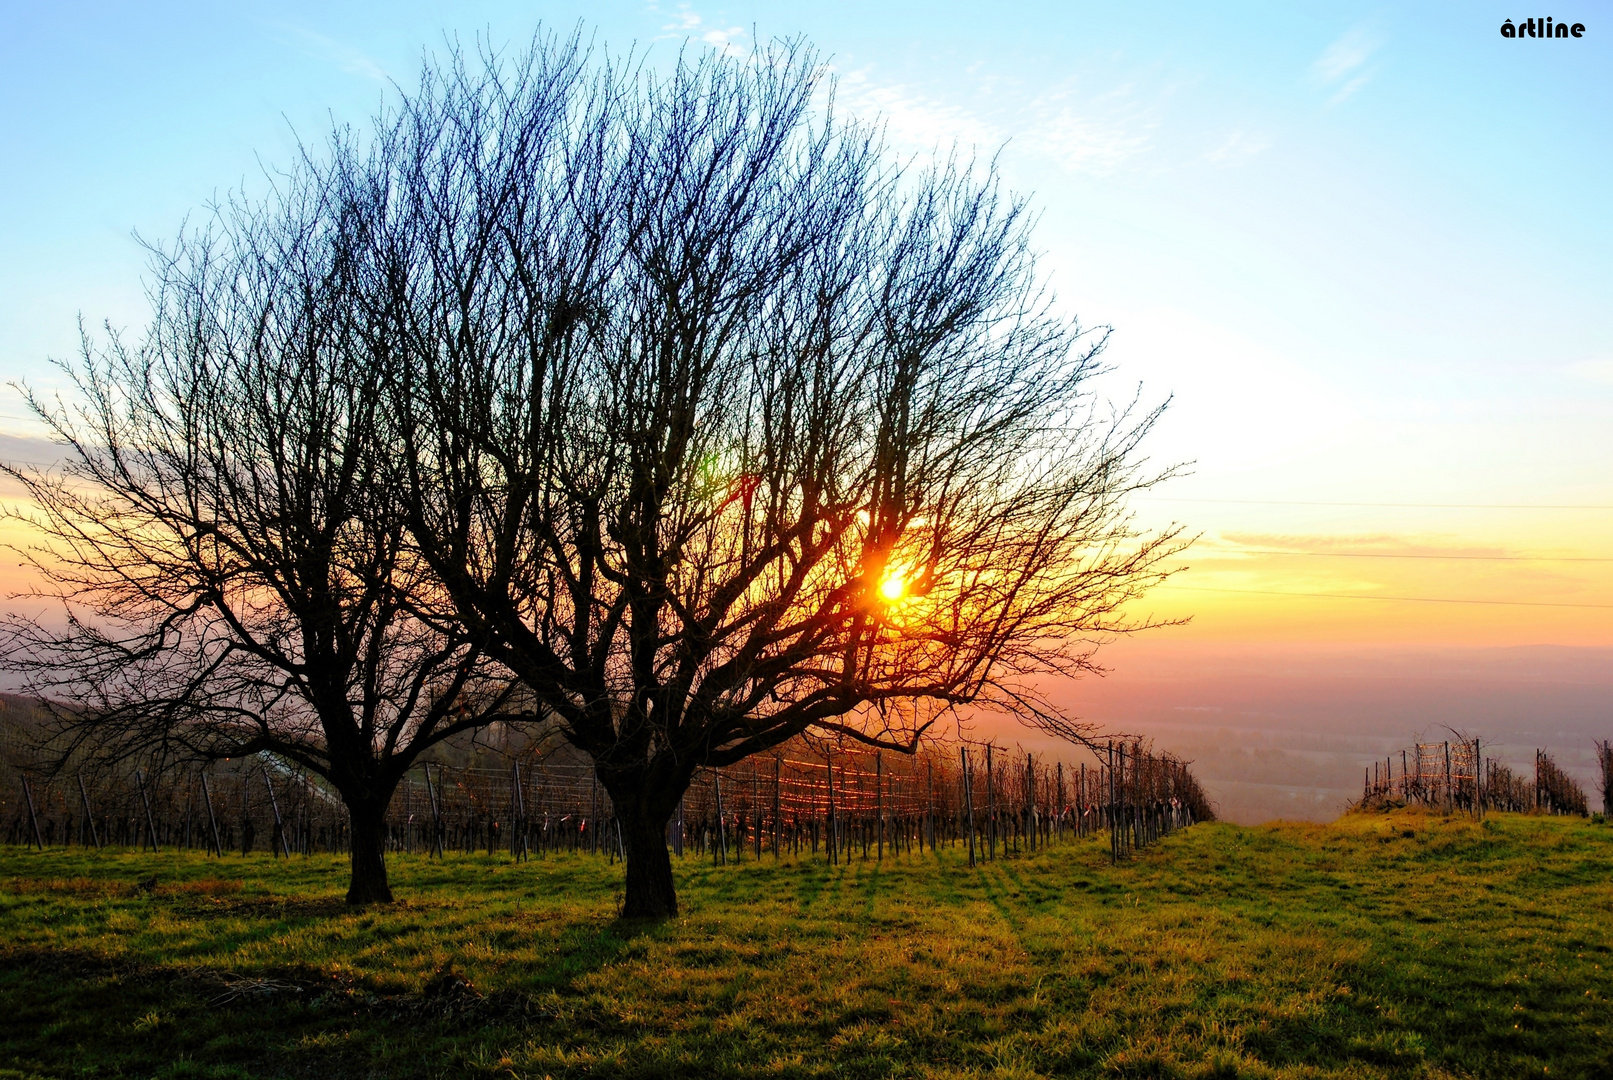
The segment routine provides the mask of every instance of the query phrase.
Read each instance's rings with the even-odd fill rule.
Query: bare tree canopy
[[[594,60],[575,42],[542,41],[516,64],[454,62],[433,72],[380,134],[373,176],[379,278],[370,319],[393,360],[389,389],[407,469],[408,529],[462,624],[489,656],[518,675],[571,742],[591,756],[624,825],[628,915],[676,911],[664,826],[697,768],[731,763],[813,730],[908,750],[942,711],[968,704],[1079,735],[1037,692],[1049,678],[1089,671],[1094,636],[1127,628],[1119,609],[1162,577],[1176,534],[1144,535],[1131,525],[1125,497],[1152,482],[1137,449],[1158,412],[1108,412],[1089,393],[1104,340],[1058,313],[1035,268],[1024,202],[1003,193],[995,176],[949,161],[921,171],[896,166],[871,128],[835,116],[818,59],[801,44],[780,44],[745,59],[709,54],[658,76]]]
[[[1085,731],[1042,698],[1050,679],[1090,672],[1096,642],[1129,628],[1121,609],[1164,576],[1178,536],[1135,528],[1125,499],[1158,479],[1138,451],[1159,410],[1109,407],[1091,391],[1106,337],[1060,313],[1035,264],[1025,202],[1004,192],[993,171],[953,160],[918,169],[896,163],[872,127],[839,117],[820,61],[801,43],[780,43],[747,57],[683,57],[665,74],[544,35],[516,59],[450,54],[361,141],[341,132],[259,207],[226,207],[216,236],[191,236],[159,264],[155,327],[141,350],[87,351],[75,374],[89,404],[77,419],[37,403],[76,454],[69,478],[28,480],[48,532],[67,553],[53,581],[96,616],[55,637],[31,626],[35,671],[64,671],[99,733],[130,741],[165,739],[202,753],[268,748],[323,772],[353,802],[388,796],[399,770],[428,743],[507,707],[510,672],[530,710],[590,757],[623,826],[629,916],[677,911],[664,828],[694,774],[817,732],[907,751],[949,709],[995,710],[1070,737]],[[477,679],[475,715],[449,715]]]
[[[407,546],[396,469],[381,409],[383,367],[372,353],[359,294],[368,239],[349,180],[357,174],[340,140],[330,164],[303,163],[261,204],[237,200],[216,208],[205,230],[185,232],[169,250],[153,249],[152,324],[136,347],[111,334],[100,347],[86,337],[79,360],[61,365],[75,393],[66,403],[29,396],[29,403],[67,448],[60,471],[6,468],[32,499],[30,519],[46,537],[32,557],[52,594],[67,601],[66,623],[12,619],[3,651],[7,665],[27,673],[30,689],[57,704],[59,762],[151,756],[159,763],[270,752],[326,778],[352,813],[352,902],[388,900],[382,816],[401,776],[421,752],[446,736],[487,722],[511,696],[463,632],[409,615],[422,574]]]

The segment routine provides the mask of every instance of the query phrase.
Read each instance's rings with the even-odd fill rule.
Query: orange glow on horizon
[[[1565,529],[1558,537],[1533,538],[1449,536],[1432,543],[1428,538],[1384,535],[1266,536],[1202,542],[1181,561],[1191,566],[1127,607],[1133,618],[1192,619],[1189,624],[1159,631],[1159,635],[1179,641],[1456,646],[1553,645],[1591,647],[1613,646],[1613,563],[1599,537],[1581,537]]]

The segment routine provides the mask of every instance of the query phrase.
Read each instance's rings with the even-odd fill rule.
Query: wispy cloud
[[[300,44],[306,53],[334,64],[341,70],[385,85],[391,82],[390,76],[379,62],[355,47],[303,27],[284,23],[276,23],[274,28],[288,35]]]
[[[672,21],[663,25],[663,38],[681,38],[698,40],[719,49],[749,50],[749,35],[741,26],[726,27],[708,24],[707,19],[688,4],[680,4],[672,16]]]
[[[1149,146],[1153,123],[1151,119],[1133,117],[1124,119],[1063,109],[1038,122],[1028,138],[1032,145],[1073,172],[1109,176],[1124,162],[1144,152]]]
[[[897,148],[909,152],[927,153],[956,144],[965,148],[974,147],[988,154],[993,152],[1008,138],[1009,134],[965,107],[929,97],[904,84],[880,81],[865,69],[837,72],[837,99],[841,108],[865,120],[878,119]]]
[[[1329,45],[1311,65],[1310,72],[1313,83],[1331,91],[1328,101],[1329,106],[1339,104],[1365,86],[1378,69],[1372,61],[1382,44],[1382,38],[1368,27],[1358,26],[1348,31]]]
[[[1270,139],[1261,133],[1246,131],[1241,129],[1232,132],[1206,155],[1206,160],[1214,164],[1225,166],[1235,166],[1243,164],[1266,151],[1271,145]]]
[[[1098,93],[1072,81],[1030,90],[1012,76],[989,70],[986,62],[978,60],[962,69],[950,92],[880,77],[873,64],[848,69],[831,63],[838,111],[863,119],[879,121],[895,150],[921,156],[954,148],[988,157],[1007,144],[1051,160],[1071,173],[1106,176],[1151,149],[1154,129],[1159,125],[1158,107],[1139,97],[1132,85],[1123,81]],[[665,17],[663,38],[699,41],[720,49],[748,52],[755,46],[747,30],[719,25],[688,3],[681,3],[670,13],[651,5]],[[1227,150],[1249,156],[1263,148],[1248,136],[1240,147]]]
[[[866,68],[837,72],[839,103],[853,114],[880,119],[895,144],[908,151],[926,152],[955,145],[989,154],[1011,141],[1016,149],[1046,157],[1072,173],[1101,176],[1112,174],[1124,163],[1148,151],[1157,119],[1151,110],[1139,104],[1127,86],[1099,95],[1084,95],[1067,86],[1032,95],[1018,95],[1007,81],[971,69],[964,74],[970,80],[968,100],[992,102],[989,112],[930,95],[903,83],[882,81]]]

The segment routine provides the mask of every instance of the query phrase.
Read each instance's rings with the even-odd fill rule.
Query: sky
[[[1196,539],[1179,572],[1136,613],[1185,622],[1123,643],[1100,694],[1072,699],[1117,720],[1140,717],[1140,673],[1312,672],[1315,657],[1429,657],[1431,687],[1485,656],[1581,658],[1592,682],[1613,657],[1613,212],[1613,8],[1595,3],[1547,14],[1588,27],[1582,39],[1505,40],[1498,27],[1521,13],[1501,4],[665,3],[11,4],[0,43],[0,379],[51,388],[48,359],[73,353],[80,321],[138,331],[145,315],[142,238],[162,242],[224,191],[263,184],[263,173],[338,123],[360,126],[450,38],[519,48],[537,28],[579,25],[612,52],[636,47],[664,66],[683,48],[750,49],[756,40],[803,35],[829,59],[841,110],[884,120],[894,152],[922,156],[954,147],[990,159],[1040,214],[1034,237],[1061,306],[1088,325],[1113,327],[1103,393],[1171,403],[1146,449],[1157,465],[1185,468],[1134,505],[1144,526],[1179,524]],[[14,390],[0,390],[0,457],[46,456]],[[1288,706],[1304,716],[1307,695],[1338,694],[1296,675]],[[1558,661],[1494,665],[1537,683]],[[1583,705],[1613,732],[1613,694]]]

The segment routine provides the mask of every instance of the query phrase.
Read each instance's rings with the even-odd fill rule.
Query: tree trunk
[[[677,915],[677,900],[665,832],[671,814],[650,813],[642,803],[617,808],[625,857],[625,897],[622,912],[624,918],[666,918]]]
[[[386,834],[385,813],[386,803],[350,803],[351,828],[351,877],[346,902],[352,905],[393,902],[393,896],[389,886],[384,856]]]

